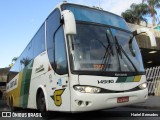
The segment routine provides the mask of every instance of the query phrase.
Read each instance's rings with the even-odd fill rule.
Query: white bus
[[[151,41],[152,46],[156,45],[154,36],[146,29],[138,29],[137,31],[131,32],[123,18],[112,13],[107,12],[100,9],[74,4],[68,3],[62,3],[55,8],[45,21],[19,57],[14,65],[10,70],[7,81],[6,92],[7,103],[12,109],[17,107],[26,108],[37,109],[42,112],[49,111],[78,112],[97,110],[121,106],[128,105],[145,101],[148,96],[148,91],[146,81],[145,71],[143,66],[141,54],[135,38],[135,35],[145,32],[148,34]]]

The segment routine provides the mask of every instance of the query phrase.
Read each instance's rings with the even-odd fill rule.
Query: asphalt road
[[[73,113],[75,114],[67,113],[59,113],[53,112],[49,113],[48,117],[42,118],[44,117],[37,117],[39,118],[31,117],[11,117],[13,118],[7,117],[9,118],[4,117],[0,117],[0,120],[46,120],[44,119],[53,120],[153,120],[160,120],[160,112],[148,109],[137,108],[127,107],[120,107],[118,108],[110,109],[99,111],[90,112],[80,113]],[[148,112],[150,114],[154,113],[156,114],[158,112],[159,117],[139,117],[131,116],[131,114],[141,113],[140,114],[146,113]],[[28,115],[28,113],[37,113],[39,112],[35,110],[25,109],[21,109],[17,111],[16,111],[14,115],[18,115],[19,113],[23,113],[23,115]],[[2,114],[2,111],[9,111],[8,107],[6,106],[4,101],[0,101],[0,114]]]

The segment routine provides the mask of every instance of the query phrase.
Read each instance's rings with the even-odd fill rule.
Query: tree
[[[130,7],[130,9],[127,9],[124,13],[123,11],[121,15],[127,22],[136,24],[140,25],[141,20],[142,21],[146,22],[147,25],[147,20],[144,16],[148,14],[148,9],[146,8],[148,8],[147,4],[141,3],[142,4],[137,4],[133,3]]]
[[[19,57],[14,57],[12,60],[12,62],[16,62],[16,61],[18,58]]]
[[[13,66],[16,61],[17,61],[18,57],[14,57],[12,60],[12,63],[10,64],[9,65],[10,68]]]
[[[157,14],[156,9],[160,8],[160,0],[142,0],[142,4],[143,3],[147,2],[149,14],[150,14],[152,18],[152,23],[154,27],[156,24],[156,16]]]
[[[28,58],[24,58],[19,62],[22,64],[26,67],[30,62],[31,60]]]

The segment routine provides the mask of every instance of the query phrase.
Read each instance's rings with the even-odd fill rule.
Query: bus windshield
[[[70,42],[69,40],[70,53],[72,57],[70,57],[70,59],[73,71],[87,71],[94,72],[92,71],[107,73],[105,72],[120,73],[118,72],[125,73],[137,73],[141,74],[144,73],[144,69],[142,61],[142,59],[139,48],[136,41],[129,29],[125,21],[119,16],[107,12],[85,7],[67,4],[62,6],[62,9],[68,9],[72,11],[75,17],[76,21],[77,35],[72,35],[71,40]],[[129,43],[131,38],[132,40],[131,47]]]
[[[137,44],[135,39],[133,39],[132,46],[135,55],[132,54],[130,49],[129,46],[129,41],[131,37],[132,39],[132,34],[127,32],[122,31],[104,26],[89,24],[77,23],[77,35],[73,36],[71,40],[72,56],[73,60],[73,68],[74,70],[93,71],[104,71],[108,72],[112,71],[127,72],[143,72],[144,70],[141,55]]]
[[[130,30],[125,21],[122,17],[119,16],[105,11],[93,9],[92,8],[76,5],[69,4],[65,4],[62,6],[62,10],[66,10],[65,9],[72,11],[76,20],[81,21],[83,21],[95,23],[103,24],[116,27],[130,31],[128,30]]]

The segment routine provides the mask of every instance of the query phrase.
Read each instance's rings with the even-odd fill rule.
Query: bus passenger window
[[[44,51],[45,51],[45,26],[44,23],[36,34],[33,39],[34,49],[34,57],[35,57]]]
[[[61,75],[66,74],[67,74],[68,70],[67,65],[66,50],[64,38],[64,34],[62,26],[56,33],[55,36],[55,72]]]
[[[51,14],[46,21],[46,35],[47,49],[49,60],[52,67],[54,67],[54,48],[55,50],[54,46],[54,42],[53,39],[54,39],[53,37],[55,32],[58,28],[60,25],[60,20],[61,18],[60,11],[57,9],[52,13]]]

